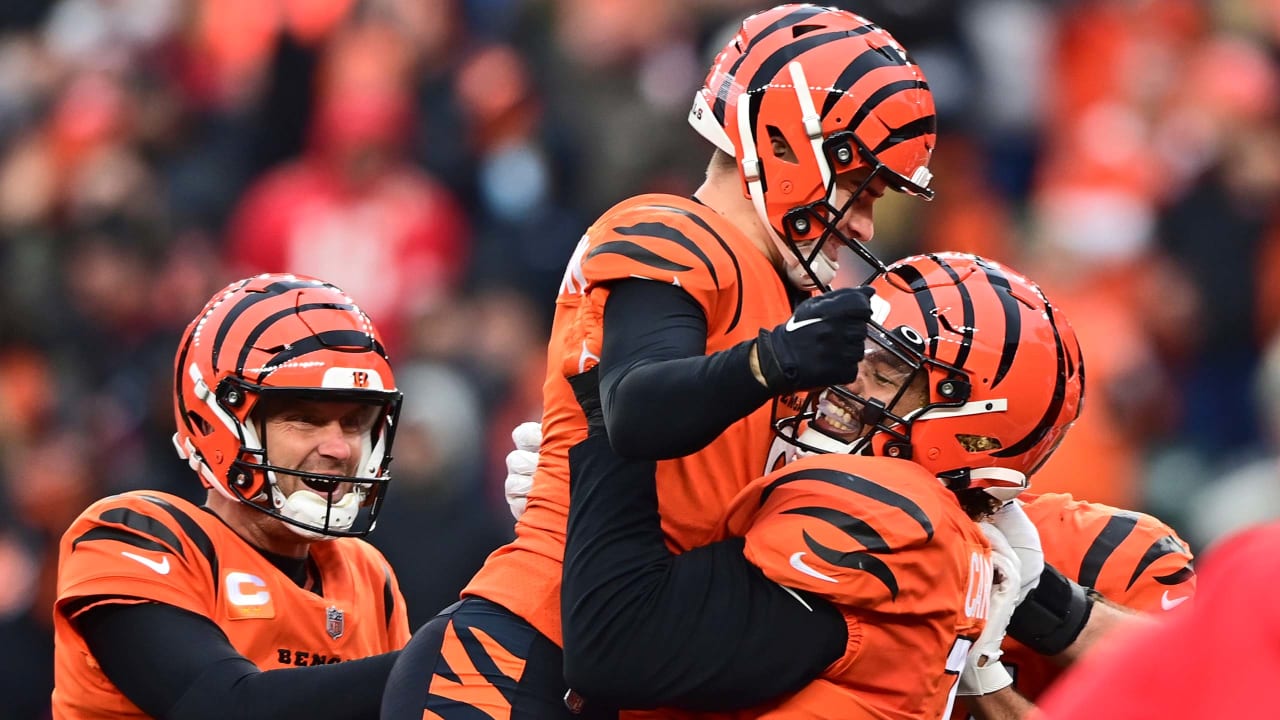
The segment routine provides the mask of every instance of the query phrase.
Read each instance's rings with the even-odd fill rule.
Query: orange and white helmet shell
[[[384,405],[384,414],[367,443],[354,482],[382,484],[389,475],[387,465],[395,415],[399,407],[399,394],[380,336],[367,315],[340,289],[322,281],[298,275],[266,274],[234,282],[213,297],[187,328],[175,356],[174,407],[177,431],[173,440],[180,455],[187,459],[206,485],[231,498],[246,501],[263,497],[269,474],[254,469],[270,465],[251,416],[260,399],[267,393],[287,392],[311,399],[370,402]]]
[[[719,52],[695,100],[688,120],[707,140],[737,159],[745,193],[750,197],[752,180],[759,180],[761,199],[756,201],[768,225],[780,237],[791,237],[796,243],[819,238],[821,228],[810,225],[806,232],[787,226],[785,217],[791,210],[823,200],[831,191],[833,175],[877,163],[891,188],[930,197],[928,164],[936,141],[936,117],[932,95],[922,72],[891,34],[862,17],[847,11],[807,4],[787,4],[747,17],[736,36]],[[851,133],[857,144],[840,159],[824,157],[822,144],[842,132]],[[780,134],[797,154],[798,163],[773,156],[770,133]]]
[[[1008,474],[983,470],[997,467],[1029,477],[1049,458],[1081,411],[1084,391],[1084,367],[1079,343],[1069,321],[1030,279],[998,263],[963,253],[939,253],[909,257],[890,266],[887,273],[870,283],[876,290],[877,322],[888,331],[908,327],[922,340],[929,395],[925,409],[910,419],[911,458],[940,476],[964,473],[971,477],[970,487],[1001,487]],[[968,382],[967,398],[948,397],[948,381]],[[962,439],[980,437],[995,441],[991,449],[970,450]],[[871,441],[880,455],[891,436],[878,432]]]

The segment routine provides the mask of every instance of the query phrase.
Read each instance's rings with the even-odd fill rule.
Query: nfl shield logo
[[[335,640],[340,638],[344,632],[344,615],[343,611],[335,606],[330,606],[326,611],[326,632]]]

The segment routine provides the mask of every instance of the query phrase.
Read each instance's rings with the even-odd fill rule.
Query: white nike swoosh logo
[[[813,318],[802,321],[797,321],[793,315],[787,322],[784,329],[789,332],[817,323],[822,322],[823,318]]]
[[[1162,610],[1167,611],[1171,610],[1190,599],[1190,596],[1185,596],[1174,599],[1170,599],[1167,589],[1162,596],[1160,602]]]
[[[822,573],[811,567],[803,561],[803,556],[807,553],[800,551],[791,555],[790,559],[790,563],[793,568],[809,576],[828,582],[835,583],[839,581]]]
[[[146,566],[159,574],[164,575],[170,573],[170,564],[167,556],[158,561],[126,551],[122,551],[121,554]]]

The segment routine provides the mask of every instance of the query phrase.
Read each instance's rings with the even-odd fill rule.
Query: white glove
[[[505,493],[509,508],[514,518],[518,520],[526,509],[527,497],[533,486],[533,476],[537,466],[541,441],[541,425],[537,422],[525,422],[514,428],[511,435],[516,448],[506,456],[506,464],[508,472],[505,482]]]
[[[1006,503],[992,515],[989,521],[999,530],[1020,561],[1021,584],[1017,597],[1017,604],[1021,603],[1031,591],[1037,587],[1044,568],[1044,555],[1038,531],[1023,509],[1020,501],[1013,500]]]
[[[1018,590],[1021,584],[1020,560],[1008,541],[997,527],[985,521],[978,524],[993,546],[991,558],[994,571],[986,623],[983,631],[970,650],[959,680],[958,694],[963,696],[986,695],[1011,685],[1013,680],[999,659],[1003,653],[1001,647],[1008,624],[1017,605]]]

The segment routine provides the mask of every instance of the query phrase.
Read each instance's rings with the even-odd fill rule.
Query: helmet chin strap
[[[808,265],[807,271],[805,264],[800,261],[790,249],[782,248],[783,256],[788,280],[796,287],[803,290],[812,290],[819,287],[829,288],[839,269],[839,263],[820,251]],[[800,244],[797,247],[803,255],[809,255],[814,242]]]
[[[821,252],[811,261],[802,263],[795,250],[806,256],[812,253],[814,241],[799,244],[793,249],[779,236],[769,217],[761,179],[761,163],[756,150],[756,138],[750,117],[750,103],[744,92],[737,103],[737,118],[741,151],[740,165],[752,203],[770,238],[781,254],[787,279],[800,290],[828,289],[839,268],[838,262]],[[827,198],[830,203],[834,198],[834,186],[831,182],[831,169],[822,152],[822,135],[820,117],[815,109],[801,65],[793,61],[789,66],[805,129],[823,185],[831,190]]]
[[[797,439],[798,442],[826,453],[837,454],[849,454],[855,446],[851,443],[845,443],[835,439],[811,426],[805,428]]]
[[[279,487],[274,472],[268,471],[268,478],[272,503],[281,516],[310,527],[306,528],[289,523],[285,523],[291,530],[308,539],[324,540],[334,538],[321,532],[319,528],[325,528],[326,515],[328,519],[328,529],[346,531],[352,526],[360,508],[363,494],[358,486],[333,503],[329,502],[326,497],[307,488],[300,487],[286,497]]]

